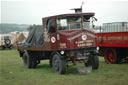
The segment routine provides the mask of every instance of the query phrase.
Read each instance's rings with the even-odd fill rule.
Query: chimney
[[[76,8],[70,10],[75,10],[75,13],[82,13],[82,6],[81,8]]]
[[[81,4],[80,8],[75,8],[70,10],[75,10],[75,13],[82,13],[82,8],[84,4],[84,2],[82,2],[82,6]]]

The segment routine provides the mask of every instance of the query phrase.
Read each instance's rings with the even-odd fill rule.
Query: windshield
[[[11,39],[11,37],[9,36],[0,36],[0,40]]]
[[[84,17],[83,22],[83,27],[87,29],[92,28],[93,23],[92,22],[92,18],[89,16],[84,16],[83,19]]]
[[[10,39],[10,37],[8,36],[4,36],[4,39]]]
[[[69,17],[65,17],[63,18],[57,19],[57,29],[60,30],[66,30],[79,29],[81,28],[81,17],[79,16],[67,16]]]

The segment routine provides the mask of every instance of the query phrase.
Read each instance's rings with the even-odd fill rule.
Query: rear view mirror
[[[98,21],[98,19],[94,17],[92,17],[93,19],[93,21]]]

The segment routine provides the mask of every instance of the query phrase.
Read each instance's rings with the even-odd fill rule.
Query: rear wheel
[[[106,63],[110,64],[119,63],[120,61],[119,56],[118,58],[117,51],[115,49],[111,48],[105,50],[104,56]]]
[[[86,64],[85,62],[85,66],[87,66],[85,67],[92,66],[93,71],[94,69],[98,69],[99,67],[99,59],[97,55],[93,56],[90,56],[87,62]]]
[[[55,73],[56,72],[58,74],[64,74],[66,71],[66,63],[65,59],[61,59],[60,56],[61,55],[55,54],[54,53],[52,60],[52,67]]]
[[[23,56],[24,67],[27,68],[36,68],[37,64],[36,60],[34,60],[33,56],[29,55],[28,52],[25,52]]]

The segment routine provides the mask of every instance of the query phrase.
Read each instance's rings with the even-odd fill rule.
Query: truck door
[[[56,31],[56,26],[55,19],[49,19],[47,24],[48,32],[50,36],[51,49],[53,50],[57,50],[57,44]]]

